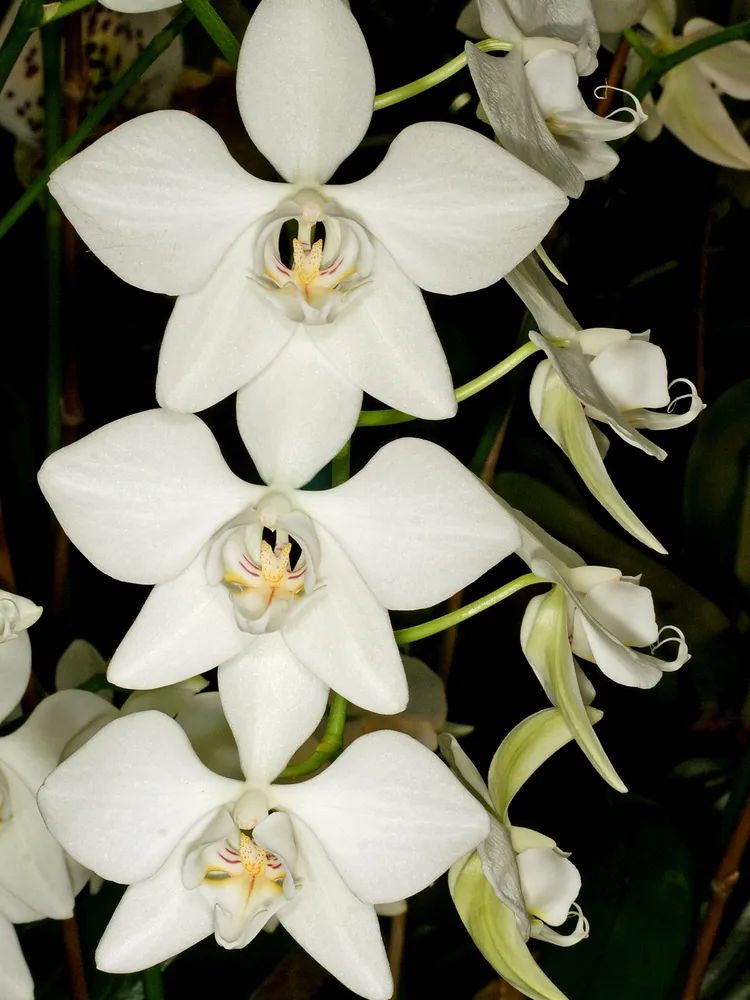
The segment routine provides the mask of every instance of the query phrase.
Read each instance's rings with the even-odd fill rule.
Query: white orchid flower
[[[49,917],[62,920],[73,915],[74,891],[64,852],[48,831],[38,811],[35,796],[44,779],[58,764],[70,740],[99,716],[112,709],[90,692],[66,690],[43,700],[20,728],[0,739],[0,900],[0,909],[12,922]],[[2,907],[8,896],[34,911],[36,916],[17,916]]]
[[[55,171],[49,188],[89,248],[123,279],[148,290],[179,296],[166,331],[159,362],[156,397],[162,406],[187,413],[201,410],[244,386],[237,399],[239,427],[250,450],[267,433],[279,439],[302,438],[312,476],[344,445],[357,421],[363,390],[413,415],[433,419],[452,417],[457,406],[445,357],[419,288],[453,295],[493,284],[538,244],[567,203],[561,191],[477,133],[451,123],[419,123],[405,129],[393,142],[383,163],[367,178],[345,185],[325,183],[363,138],[373,113],[374,75],[365,39],[342,0],[261,0],[241,45],[236,95],[249,136],[285,179],[281,184],[261,181],[240,168],[213,129],[186,112],[160,111],[121,126]]]
[[[385,608],[407,610],[433,606],[469,583],[514,550],[520,540],[516,526],[481,483],[444,449],[425,441],[406,438],[387,444],[353,479],[330,491],[301,491],[269,476],[270,487],[243,482],[228,469],[208,428],[197,416],[154,410],[117,420],[51,456],[40,471],[40,486],[70,538],[99,569],[120,580],[157,585],[111,661],[108,676],[113,683],[128,688],[164,687],[229,661],[241,665],[260,698],[278,687],[305,706],[311,723],[301,742],[313,731],[324,709],[328,686],[360,706],[386,715],[405,709],[408,686]]]
[[[649,123],[640,133],[644,139],[651,140],[658,136],[663,125],[681,142],[695,154],[717,164],[739,170],[750,170],[750,147],[738,130],[721,99],[723,93],[740,100],[750,100],[750,42],[736,40],[715,47],[690,58],[669,71],[661,80],[662,92],[655,106],[649,107]],[[706,18],[698,17],[688,20],[681,35],[674,36],[676,13],[674,0],[651,0],[642,23],[657,54],[669,53],[722,30],[722,26]],[[643,62],[634,52],[629,57],[626,85],[634,83],[644,72]]]
[[[456,908],[480,951],[507,982],[528,996],[543,1000],[564,1000],[563,995],[536,965],[525,943],[531,938],[569,947],[588,937],[589,925],[576,901],[581,888],[580,873],[553,840],[530,829],[511,826],[508,810],[513,797],[537,768],[572,737],[562,714],[556,709],[547,709],[524,720],[509,733],[492,759],[487,784],[452,735],[440,736],[440,749],[466,787],[484,804],[490,818],[490,834],[477,849],[450,868],[449,884]],[[567,935],[555,930],[574,914],[577,918],[575,928]],[[587,709],[592,723],[602,717],[600,711]]]
[[[312,956],[353,991],[372,1000],[390,998],[392,985],[374,906],[419,892],[487,834],[488,821],[482,809],[431,752],[402,734],[381,731],[359,739],[323,773],[305,782],[287,786],[271,784],[280,755],[288,757],[298,743],[298,719],[284,696],[261,701],[236,669],[222,695],[238,746],[246,781],[217,776],[200,763],[178,723],[157,712],[138,713],[112,722],[62,765],[46,782],[38,797],[46,822],[70,854],[102,876],[129,886],[97,949],[96,962],[104,971],[125,973],[160,963],[212,933],[224,948],[244,947],[273,915]],[[259,741],[257,722],[268,738]]]
[[[533,314],[542,333],[530,332],[530,339],[546,352],[547,359],[539,364],[530,383],[530,407],[541,426],[567,455],[592,493],[625,529],[645,544],[662,553],[666,551],[618,493],[607,472],[603,461],[609,442],[592,421],[608,424],[624,441],[663,461],[667,454],[639,431],[675,429],[692,421],[705,408],[693,383],[682,377],[669,382],[664,351],[648,341],[649,333],[633,334],[628,331],[604,328],[581,330],[559,294],[537,263],[531,257],[506,277],[508,281]],[[681,383],[688,390],[671,399],[670,390]],[[677,404],[688,400],[688,406],[682,413],[672,412]]]
[[[631,94],[627,94],[636,107],[622,107],[603,118],[588,109],[578,86],[578,76],[573,55],[552,49],[541,52],[525,63],[519,47],[500,59],[482,51],[467,42],[466,49],[469,66],[485,116],[503,147],[550,179],[571,197],[579,197],[587,181],[606,176],[617,164],[620,158],[607,142],[629,135],[645,121],[646,117],[638,100]],[[625,120],[616,116],[625,113]]]
[[[83,113],[125,72],[145,46],[171,19],[167,11],[158,11],[134,17],[95,7],[82,11],[83,44],[91,55],[87,60],[89,82],[83,105]],[[6,129],[27,146],[42,147],[44,126],[42,46],[39,30],[31,33],[0,94],[0,126]],[[183,46],[181,36],[150,66],[122,102],[123,109],[132,114],[167,108],[184,66]],[[21,0],[14,0],[0,27],[0,43],[4,40],[16,16]]]
[[[558,0],[552,4],[547,0],[470,0],[458,18],[457,29],[470,38],[490,37],[515,43],[527,61],[540,52],[552,49],[574,55],[578,74],[587,76],[597,68],[597,53],[599,46],[599,35],[590,0]]]
[[[42,608],[26,598],[0,589],[0,723],[18,705],[27,687],[31,671],[31,647],[27,629],[37,621],[42,612]]]
[[[626,791],[593,730],[585,707],[592,702],[596,692],[576,660],[594,662],[610,680],[626,686],[647,689],[657,684],[664,673],[677,670],[690,658],[683,631],[671,625],[658,628],[651,590],[640,585],[640,577],[627,577],[613,567],[588,566],[575,551],[557,541],[520,511],[514,511],[523,541],[517,553],[537,576],[553,584],[552,590],[529,601],[521,627],[521,643],[524,653],[551,702],[558,707],[577,741],[601,775],[617,790]],[[673,660],[664,660],[651,654],[668,643],[677,645]],[[650,646],[649,654],[639,650]]]

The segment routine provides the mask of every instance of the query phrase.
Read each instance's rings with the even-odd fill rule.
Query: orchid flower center
[[[282,204],[268,219],[261,229],[255,249],[255,277],[277,305],[294,321],[315,325],[331,322],[345,305],[352,300],[352,294],[366,283],[372,267],[373,250],[368,234],[358,223],[339,215],[337,207],[325,202],[317,192],[306,190],[298,193],[295,198]]]

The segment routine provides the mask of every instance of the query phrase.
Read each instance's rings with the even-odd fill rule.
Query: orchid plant
[[[96,11],[83,0],[17,0],[0,28],[0,122],[47,161],[0,225],[2,236],[45,188],[51,289],[77,274],[74,232],[86,247],[85,265],[137,289],[145,312],[173,298],[152,373],[157,408],[130,411],[78,437],[76,361],[54,337],[49,393],[56,415],[37,483],[57,521],[50,630],[78,593],[68,577],[69,542],[106,578],[153,588],[104,656],[82,638],[66,648],[54,672],[33,670],[27,630],[42,614],[34,601],[0,590],[0,950],[0,1000],[32,1000],[35,984],[14,926],[44,920],[74,921],[75,897],[108,881],[125,887],[95,948],[101,973],[142,977],[146,1000],[164,1000],[163,968],[211,936],[224,949],[256,948],[277,925],[349,992],[373,1000],[397,995],[402,950],[396,937],[417,897],[445,874],[453,906],[480,953],[506,982],[532,1000],[565,1000],[536,947],[586,941],[585,879],[553,839],[509,821],[509,805],[529,778],[568,743],[578,743],[606,794],[626,793],[621,748],[613,749],[585,663],[599,667],[607,700],[621,687],[648,690],[689,662],[690,620],[660,627],[648,562],[643,584],[616,552],[587,560],[506,500],[494,476],[513,401],[469,468],[465,440],[434,443],[430,425],[359,448],[358,427],[453,420],[461,404],[538,355],[527,382],[529,420],[543,450],[548,436],[629,538],[663,556],[667,550],[617,489],[604,463],[610,442],[599,428],[659,461],[668,457],[649,433],[689,426],[705,408],[698,388],[687,377],[669,381],[661,334],[579,324],[560,289],[567,281],[553,261],[568,218],[621,167],[629,135],[665,125],[696,154],[739,170],[750,165],[721,95],[750,98],[750,43],[702,17],[679,24],[670,0],[471,0],[457,20],[465,52],[428,75],[379,95],[367,35],[345,0],[261,0],[230,20],[247,22],[241,41],[207,0],[188,0],[175,14],[160,0],[117,0]],[[446,722],[456,626],[529,587],[534,595],[504,608],[475,698],[493,699],[489,673],[518,651],[539,682],[533,712],[523,719],[523,682],[502,681],[510,732]],[[504,314],[492,316],[493,367],[456,387],[442,319],[459,296],[486,291],[502,281],[507,301],[526,310],[517,349],[499,358]],[[202,104],[182,111],[168,105],[182,67],[182,31],[194,16],[218,45],[235,80],[243,137],[221,135]],[[430,90],[464,68],[470,92],[441,117],[382,135],[368,134],[379,111]],[[497,745],[486,782],[456,737]],[[439,632],[445,635],[432,669],[410,647]],[[488,329],[468,322],[459,332],[472,351]],[[378,918],[390,919],[397,934],[386,949]],[[100,63],[79,76],[90,46]],[[602,57],[600,32],[618,54]],[[107,118],[119,103],[128,120]],[[60,324],[52,297],[49,328]],[[527,571],[511,579],[513,559]]]

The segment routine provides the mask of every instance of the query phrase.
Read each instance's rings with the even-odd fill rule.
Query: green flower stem
[[[513,580],[497,590],[451,613],[416,626],[395,631],[394,636],[398,644],[402,645],[423,639],[452,627],[472,617],[504,600],[526,587],[536,584],[546,582],[531,572]]]
[[[0,91],[3,88],[31,32],[37,25],[41,17],[42,7],[41,0],[23,0],[12,25],[0,47]]]
[[[403,86],[376,96],[374,103],[374,110],[378,110],[401,102],[419,94],[445,81],[457,73],[467,65],[467,58],[465,53],[461,53],[438,69],[410,83]],[[506,42],[495,39],[486,39],[477,43],[477,48],[484,52],[501,51],[511,51],[514,43]]]
[[[62,213],[55,200],[49,195],[46,200],[46,226],[48,317],[47,392],[47,455],[61,447],[62,422],[62,282]],[[41,31],[44,76],[45,156],[49,160],[62,143],[63,137],[62,55],[62,34],[60,24],[50,24]]]
[[[660,66],[661,60],[657,53],[650,48],[643,39],[641,35],[633,28],[627,28],[622,33],[632,49],[641,57],[644,62],[651,66]]]
[[[62,2],[57,2],[47,3],[43,5],[42,22],[44,24],[60,20],[84,8],[92,5],[97,0],[62,0]]]
[[[507,374],[523,361],[539,350],[538,346],[529,341],[488,371],[458,388],[455,392],[457,402],[462,402],[486,388]],[[400,410],[388,409],[380,410],[365,410],[361,412],[357,426],[377,426],[398,424],[418,419]]]
[[[332,487],[338,486],[350,478],[351,447],[351,440],[349,440],[337,455],[332,459],[331,480]]]
[[[0,220],[0,238],[5,235],[35,202],[44,190],[52,172],[77,151],[91,133],[120,101],[127,92],[182,31],[194,16],[191,10],[184,8],[173,20],[152,39],[129,68],[85,118],[73,135],[57,149],[25,192]]]
[[[313,753],[304,761],[287,766],[279,775],[279,779],[294,779],[302,777],[317,771],[325,764],[335,759],[342,752],[343,746],[344,729],[347,716],[347,700],[335,692],[331,692],[331,701],[324,736]]]
[[[646,96],[666,73],[680,64],[706,51],[732,41],[750,39],[750,20],[746,20],[684,46],[659,58],[657,63],[642,76],[633,90],[634,94],[639,100]]]
[[[228,63],[236,70],[238,65],[240,43],[226,24],[212,6],[209,0],[183,0],[185,6],[189,8],[215,43]]]
[[[142,974],[146,1000],[164,1000],[165,995],[161,970],[158,966],[154,966],[145,970]]]

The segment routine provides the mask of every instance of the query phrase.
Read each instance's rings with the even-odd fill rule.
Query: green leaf
[[[534,960],[519,930],[515,916],[497,897],[484,875],[478,853],[474,851],[460,870],[450,875],[450,888],[457,911],[477,947],[503,979],[532,1000],[566,1000],[564,995],[545,974]]]

